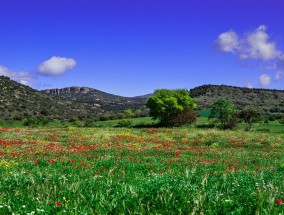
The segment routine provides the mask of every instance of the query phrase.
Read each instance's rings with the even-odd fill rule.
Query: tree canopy
[[[231,104],[228,100],[221,98],[223,99],[220,99],[215,102],[214,103],[211,110],[211,116],[210,114],[209,118],[216,118],[220,121],[222,129],[223,128],[231,128],[235,127],[237,119],[236,121],[236,118],[237,110],[232,103]]]
[[[172,124],[171,122],[173,118],[186,111],[195,108],[196,106],[195,99],[191,98],[188,91],[184,89],[171,90],[165,89],[159,89],[154,92],[153,96],[150,97],[147,101],[146,106],[150,109],[150,113],[149,113],[151,117],[156,120],[159,120],[160,123],[165,124]]]
[[[246,126],[245,130],[248,131],[251,129],[253,123],[260,117],[260,113],[257,110],[250,108],[246,109],[241,110],[238,114],[238,117],[243,120],[246,124]]]

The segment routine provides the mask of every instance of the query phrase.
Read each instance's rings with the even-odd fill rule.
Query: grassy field
[[[284,214],[284,205],[280,203],[284,198],[284,131],[278,130],[278,124],[274,124],[263,129],[260,125],[255,126],[251,132],[235,131],[223,131],[215,129],[198,129],[193,127],[183,128],[76,128],[72,127],[62,128],[0,128],[0,214],[158,214]],[[204,123],[202,117],[198,123]]]

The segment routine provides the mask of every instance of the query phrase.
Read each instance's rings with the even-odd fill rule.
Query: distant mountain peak
[[[44,93],[55,95],[71,100],[88,104],[93,106],[97,106],[109,111],[122,111],[126,109],[146,109],[145,104],[148,97],[149,96],[127,97],[115,95],[108,93],[95,89],[88,87],[83,87],[73,86],[71,87],[67,87],[59,89],[53,89],[43,90]]]

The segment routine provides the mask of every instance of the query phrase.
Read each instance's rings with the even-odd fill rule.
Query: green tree
[[[225,129],[228,128],[230,129],[235,127],[237,124],[236,113],[237,115],[237,110],[232,103],[225,99],[219,99],[213,104],[209,118],[217,118],[219,121],[221,125],[221,128]]]
[[[148,99],[146,105],[150,110],[149,115],[155,120],[159,120],[160,123],[166,125],[172,125],[171,120],[176,116],[177,116],[187,110],[189,110],[195,108],[196,106],[195,100],[191,98],[188,91],[184,89],[171,90],[165,89],[160,89],[155,91],[153,95]]]
[[[134,116],[137,117],[141,117],[142,113],[142,110],[140,109],[136,109],[134,112]]]
[[[127,109],[122,112],[125,114],[126,118],[132,118],[134,115],[133,111],[131,110],[133,109]]]
[[[249,131],[251,128],[253,123],[257,121],[257,120],[260,116],[260,113],[257,111],[251,108],[247,109],[245,109],[241,110],[238,114],[238,117],[246,123],[246,126],[245,131]]]

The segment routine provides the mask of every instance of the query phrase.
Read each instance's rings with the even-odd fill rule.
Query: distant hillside
[[[114,118],[118,112],[130,108],[134,110],[141,109],[140,113],[145,116],[147,112],[145,104],[151,94],[134,97],[126,97],[114,95],[90,88],[86,87],[71,87],[60,89],[55,89],[40,91],[35,90],[31,88],[11,80],[5,76],[0,76],[0,119],[22,119],[30,117],[46,117],[50,119],[68,120],[74,117],[83,118],[104,119]],[[231,101],[239,108],[250,107],[256,108],[263,113],[271,114],[272,113],[284,113],[284,90],[252,89],[228,86],[208,85],[204,85],[190,90],[190,95],[197,100],[198,108],[202,109],[210,107],[215,101],[221,98],[225,98]]]
[[[257,109],[263,113],[271,114],[272,113],[284,113],[284,90],[255,89],[236,87],[221,85],[203,85],[190,90],[190,95],[198,101],[199,108],[205,108],[209,107],[217,100],[221,98],[227,99],[233,103],[239,108],[249,107],[253,107]]]
[[[201,109],[210,107],[217,99],[224,98],[229,100],[239,108],[249,107],[253,107],[259,110],[260,112],[269,114],[274,113],[284,113],[284,90],[254,89],[221,85],[203,85],[198,87],[194,88],[189,91],[191,96],[197,100],[198,108]],[[129,108],[134,109],[140,109],[145,110],[145,104],[147,100],[152,94],[133,97],[125,97],[111,94],[87,87],[66,87],[68,88],[44,90],[43,92],[65,98],[66,99],[89,104],[95,107],[99,107],[104,110],[118,112]]]
[[[139,109],[145,109],[145,105],[146,101],[149,96],[147,95],[143,96],[131,97],[127,97],[119,96],[111,94],[94,89],[87,87],[66,87],[68,88],[43,90],[45,93],[62,97],[67,99],[72,100],[79,102],[86,103],[93,106],[102,108],[102,109],[115,112],[122,111],[129,108],[134,109],[132,110]]]
[[[73,117],[79,117],[83,118],[92,117],[94,118],[103,112],[99,107],[91,106],[85,104],[79,103],[50,95],[40,92],[29,87],[21,84],[17,82],[13,81],[6,77],[0,75],[0,119],[21,119],[29,117],[46,117],[52,119],[68,120]]]

